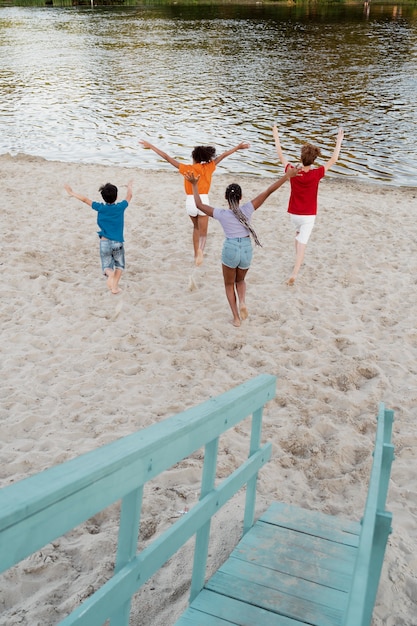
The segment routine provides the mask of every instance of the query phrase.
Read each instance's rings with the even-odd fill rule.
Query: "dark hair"
[[[322,154],[319,148],[311,144],[306,144],[302,146],[301,153],[301,161],[304,166],[308,166],[313,164],[316,158]]]
[[[233,183],[226,188],[225,197],[229,204],[229,206],[236,218],[248,231],[253,238],[256,244],[260,246],[262,245],[259,240],[255,231],[250,224],[250,222],[246,216],[242,212],[239,206],[239,203],[242,197],[242,190],[239,184]]]
[[[100,187],[99,191],[101,194],[104,201],[108,204],[112,204],[116,202],[118,191],[117,187],[112,184],[108,183]]]
[[[192,157],[194,162],[197,163],[210,162],[215,158],[216,150],[213,146],[196,146],[192,152]]]
[[[242,197],[242,190],[240,186],[240,185],[234,183],[229,185],[226,189],[225,195],[225,199],[231,204],[238,205]]]

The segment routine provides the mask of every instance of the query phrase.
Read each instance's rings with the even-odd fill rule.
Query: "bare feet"
[[[240,316],[241,320],[246,320],[248,317],[248,310],[245,303],[241,303],[240,306]]]
[[[287,285],[289,286],[293,286],[295,282],[296,277],[295,276],[291,276],[286,282]]]
[[[236,318],[232,320],[232,325],[235,327],[239,327],[241,326],[241,322],[239,318]]]
[[[117,279],[121,276],[116,275],[115,277],[115,271],[107,270],[106,273],[107,280],[106,282],[108,287],[111,291],[112,294],[118,294],[122,291],[121,290],[118,286],[118,284],[119,280]]]
[[[200,247],[197,252],[197,254],[195,258],[195,264],[196,266],[200,266],[203,262],[203,251]]]

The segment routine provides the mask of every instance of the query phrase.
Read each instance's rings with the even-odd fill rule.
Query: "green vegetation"
[[[92,2],[96,6],[148,6],[191,5],[195,6],[200,5],[270,5],[310,5],[329,5],[333,4],[354,6],[357,5],[362,5],[367,1],[374,6],[417,6],[417,0],[401,0],[395,1],[391,0],[387,1],[379,0],[0,0],[0,6],[52,6],[56,7],[77,6],[91,6]]]

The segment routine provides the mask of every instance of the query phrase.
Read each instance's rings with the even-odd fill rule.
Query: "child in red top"
[[[313,163],[321,153],[319,148],[311,144],[303,145],[301,151],[301,166],[300,175],[290,179],[291,191],[288,208],[288,212],[291,216],[291,220],[296,230],[295,245],[296,258],[293,271],[286,283],[291,286],[294,284],[304,258],[305,249],[313,228],[317,211],[318,185],[325,174],[336,162],[339,156],[344,133],[340,127],[338,134],[334,151],[331,157],[324,165],[312,169]],[[282,152],[277,128],[274,124],[273,132],[277,154],[286,171],[292,166],[284,156]]]
[[[225,158],[238,150],[249,148],[250,144],[243,141],[235,147],[227,151],[216,157],[216,151],[214,147],[210,146],[198,146],[193,149],[192,154],[193,163],[188,165],[181,163],[161,150],[145,140],[139,142],[144,148],[151,149],[161,157],[179,170],[182,175],[188,172],[192,173],[197,177],[199,177],[198,190],[203,197],[204,203],[209,204],[208,194],[210,190],[212,175],[218,164]],[[207,238],[208,216],[196,208],[194,200],[192,185],[184,178],[184,183],[186,195],[186,210],[193,224],[193,242],[195,263],[198,267],[203,261],[203,254]]]

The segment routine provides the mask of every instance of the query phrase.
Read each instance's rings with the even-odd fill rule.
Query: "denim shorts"
[[[250,266],[252,258],[252,245],[250,237],[245,237],[241,238],[226,238],[223,245],[222,254],[222,264],[230,268],[248,269]]]
[[[125,255],[123,242],[115,241],[103,238],[100,238],[100,255],[103,274],[107,268],[113,270],[116,268],[124,270],[125,266]]]

